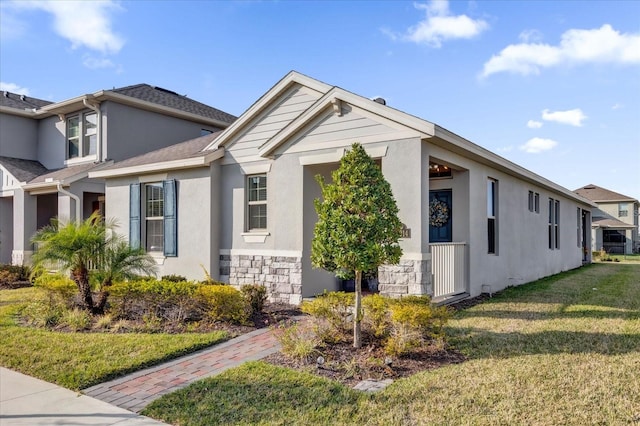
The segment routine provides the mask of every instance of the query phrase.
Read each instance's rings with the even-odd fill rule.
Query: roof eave
[[[36,116],[36,111],[32,109],[23,109],[15,108],[4,106],[0,106],[0,113],[5,113],[19,116],[32,118]]]
[[[591,207],[598,207],[595,203],[537,174],[502,157],[472,142],[457,135],[438,125],[435,125],[435,136],[446,143],[455,147],[460,154],[500,170],[506,173],[526,180],[537,185],[544,187],[553,192],[561,194],[566,197],[580,203],[588,205]]]
[[[200,156],[183,159],[157,162],[106,170],[101,170],[89,173],[89,178],[112,178],[146,174],[171,170],[177,170],[203,167],[207,166],[212,162],[224,156],[224,149],[220,148]]]

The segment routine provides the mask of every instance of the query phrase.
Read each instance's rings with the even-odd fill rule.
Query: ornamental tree
[[[399,243],[402,233],[402,225],[398,217],[398,209],[389,184],[385,179],[380,169],[360,144],[354,143],[341,160],[339,168],[332,173],[333,183],[326,183],[321,175],[315,176],[322,189],[322,200],[315,199],[315,208],[318,214],[318,220],[315,226],[311,257],[313,266],[331,271],[342,277],[355,275],[354,348],[361,348],[361,323],[362,319],[361,296],[362,273],[375,270],[381,265],[398,263],[402,252]]]

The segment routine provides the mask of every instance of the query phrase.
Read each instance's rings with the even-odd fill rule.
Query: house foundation
[[[431,280],[431,259],[425,259],[418,260],[408,259],[401,259],[397,265],[383,265],[378,268],[379,292],[383,295],[393,297],[400,297],[410,295],[433,295],[433,290]]]

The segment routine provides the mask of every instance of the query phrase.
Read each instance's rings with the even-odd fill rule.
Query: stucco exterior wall
[[[588,205],[579,204],[556,192],[551,192],[532,182],[528,182],[492,167],[464,157],[431,144],[428,149],[434,157],[444,160],[464,170],[468,177],[468,195],[462,194],[457,204],[455,192],[464,192],[464,186],[457,188],[453,185],[454,197],[453,235],[455,242],[465,234],[456,228],[468,226],[468,238],[464,240],[468,243],[469,262],[470,296],[481,294],[485,285],[490,286],[491,291],[497,291],[510,286],[531,282],[539,278],[582,266],[582,251],[577,238],[577,207],[590,210]],[[487,219],[487,181],[490,177],[498,181],[497,254],[488,254]],[[560,249],[548,249],[548,230],[549,198],[560,201]],[[540,193],[540,213],[535,213],[528,210],[528,191]],[[455,213],[464,209],[464,200],[468,196],[468,218],[461,217]],[[433,188],[447,187],[446,180],[430,181]]]
[[[212,205],[212,200],[218,199],[216,185],[212,178],[216,176],[217,171],[207,168],[200,168],[180,171],[171,171],[162,174],[142,176],[133,178],[120,178],[107,180],[105,209],[107,219],[114,219],[119,225],[116,232],[129,238],[129,227],[130,183],[144,183],[157,182],[167,179],[175,179],[177,184],[178,231],[178,257],[157,256],[157,276],[176,274],[185,276],[189,279],[200,280],[204,279],[203,265],[215,280],[219,277],[219,250],[215,242],[220,236],[212,232],[212,214],[218,206]]]
[[[106,136],[104,157],[112,160],[118,161],[201,136],[201,129],[217,131],[216,127],[209,125],[197,123],[131,107],[113,102],[104,102],[101,106],[103,117],[103,132]]]
[[[0,156],[34,160],[37,158],[37,149],[36,145],[38,132],[38,124],[36,120],[31,118],[12,115],[13,114],[0,113]]]
[[[0,229],[2,230],[0,233],[0,263],[5,264],[10,264],[12,259],[13,237],[13,197],[0,197]]]
[[[56,116],[41,119],[38,124],[37,160],[48,169],[56,169],[64,167],[64,163],[66,159],[67,150],[66,143],[66,122],[61,120]]]

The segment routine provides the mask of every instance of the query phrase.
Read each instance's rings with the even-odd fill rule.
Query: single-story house
[[[405,229],[401,244],[403,255],[398,265],[384,265],[377,270],[380,293],[391,295],[428,294],[437,299],[471,297],[578,267],[590,259],[592,202],[435,124],[390,107],[381,99],[372,100],[292,71],[270,89],[225,130],[110,165],[88,174],[92,179],[105,179],[106,215],[122,224],[120,231],[134,245],[145,247],[156,259],[161,274],[180,274],[192,279],[203,279],[202,266],[214,277],[234,285],[253,283],[265,285],[272,300],[299,303],[303,298],[340,288],[334,274],[311,267],[310,252],[316,215],[313,201],[322,195],[314,176],[319,175],[329,179],[347,149],[358,141],[379,164],[393,191]]]

